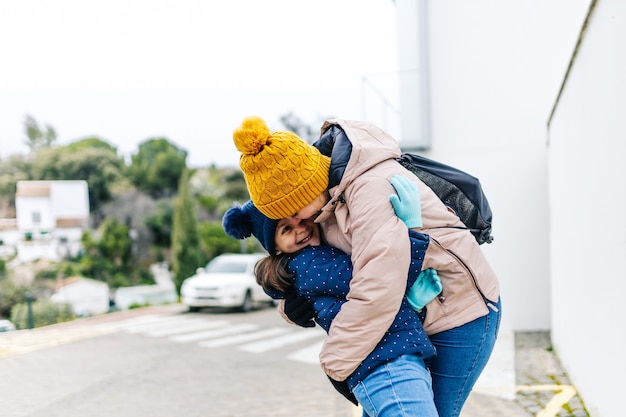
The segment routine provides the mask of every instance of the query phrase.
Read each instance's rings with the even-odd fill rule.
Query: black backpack
[[[415,154],[404,153],[398,160],[401,165],[414,174],[423,182],[430,187],[445,205],[451,208],[474,236],[479,244],[490,243],[495,239],[491,236],[492,222],[492,214],[489,204],[478,179],[460,170]]]

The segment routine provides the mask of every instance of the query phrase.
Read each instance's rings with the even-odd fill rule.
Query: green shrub
[[[21,287],[14,284],[8,278],[0,279],[0,318],[10,317],[12,307],[16,304],[22,302],[26,299],[26,293],[27,289],[25,287]]]
[[[151,305],[149,302],[141,303],[137,302],[133,302],[135,303],[130,304],[128,308],[129,310],[134,309],[140,308],[147,307]]]
[[[75,316],[70,305],[66,303],[57,303],[47,300],[35,301],[31,304],[33,316],[33,323],[34,327],[39,327],[74,320]],[[28,315],[28,303],[21,303],[13,306],[11,310],[11,320],[17,329],[25,329],[29,328]]]

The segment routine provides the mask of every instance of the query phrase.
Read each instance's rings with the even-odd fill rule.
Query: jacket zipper
[[[432,241],[443,250],[458,261],[461,266],[465,269],[467,273],[471,278],[475,289],[479,293],[483,300],[486,300],[486,298],[480,289],[477,283],[476,278],[472,271],[462,259],[454,252],[450,250],[445,248],[434,238],[430,236],[431,241]],[[445,298],[441,293],[438,297],[439,301],[443,304],[445,302]]]

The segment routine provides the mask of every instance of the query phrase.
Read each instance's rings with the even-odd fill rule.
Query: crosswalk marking
[[[204,339],[212,337],[215,333],[211,329],[219,328],[231,324],[227,321],[212,321],[206,323],[205,329],[201,332],[196,332],[170,337],[169,339],[176,342],[181,342],[181,343],[198,341]]]
[[[319,354],[322,348],[324,341],[322,340],[310,346],[300,350],[294,352],[287,356],[288,359],[301,362],[312,364],[319,364]]]
[[[158,337],[171,336],[176,334],[185,333],[196,331],[204,330],[220,326],[226,325],[228,323],[223,321],[219,322],[212,322],[204,320],[194,320],[184,324],[174,323],[174,324],[158,330],[146,332],[145,335],[153,337]]]
[[[238,325],[233,325],[225,327],[221,327],[214,330],[204,331],[206,332],[191,333],[185,336],[172,337],[170,340],[178,342],[185,342],[194,341],[234,334],[240,332],[256,330],[259,326],[252,324],[240,324]]]
[[[295,343],[315,337],[319,337],[320,333],[310,329],[306,330],[301,330],[297,332],[266,340],[252,343],[238,347],[239,350],[255,353],[262,353],[273,349],[282,347],[290,344]]]
[[[168,316],[153,314],[155,315],[151,315],[141,316],[133,318],[118,322],[108,323],[103,326],[113,329],[125,329],[133,327],[140,326],[144,324],[155,322],[162,319]]]
[[[231,345],[239,343],[247,342],[253,340],[274,336],[288,331],[287,329],[279,328],[269,328],[261,331],[243,334],[209,341],[204,341],[199,343],[200,346],[207,347],[217,347]]]
[[[256,324],[250,323],[234,324],[227,320],[211,320],[206,317],[190,316],[159,316],[155,315],[132,319],[126,321],[115,323],[113,327],[117,330],[135,334],[141,334],[148,337],[167,337],[170,341],[178,343],[195,343],[202,348],[217,348],[225,346],[232,346],[237,350],[249,353],[262,353],[292,345],[316,338],[320,339],[327,335],[320,329],[301,329],[294,326],[274,327],[264,328]],[[288,359],[309,364],[318,364],[318,357],[323,341],[318,340],[311,345],[289,352]]]
[[[164,325],[168,325],[174,323],[183,323],[191,319],[182,316],[171,316],[162,318],[153,322],[143,324],[141,323],[123,330],[130,333],[145,333],[154,330],[158,329],[163,328]]]
[[[78,326],[67,328],[53,328],[34,331],[14,331],[0,336],[0,357],[32,351],[84,339],[117,332],[122,332],[156,338],[163,338],[176,343],[193,343],[202,348],[215,348],[230,346],[239,351],[250,353],[261,353],[279,349],[289,346],[295,346],[288,353],[287,359],[317,365],[322,342],[313,338],[323,339],[326,333],[319,329],[303,329],[293,326],[264,326],[252,323],[233,323],[229,320],[213,319],[206,316],[188,315],[169,315],[155,314],[85,326]],[[310,340],[310,344],[303,347],[294,345]]]

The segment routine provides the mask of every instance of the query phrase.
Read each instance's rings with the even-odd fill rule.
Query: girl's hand
[[[436,270],[429,268],[421,272],[413,286],[409,290],[407,293],[407,300],[414,310],[419,311],[431,301],[440,294],[443,288],[439,277]]]
[[[395,175],[389,180],[395,189],[397,194],[390,195],[389,199],[398,217],[405,223],[408,228],[421,228],[422,224],[421,201],[419,189],[416,184],[404,176],[399,175]]]

